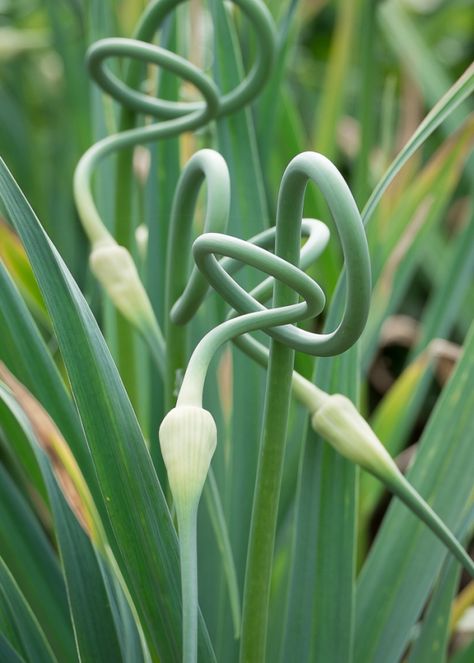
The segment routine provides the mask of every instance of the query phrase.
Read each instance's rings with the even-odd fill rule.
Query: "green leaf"
[[[15,417],[19,426],[27,437],[38,459],[49,494],[67,587],[70,607],[80,659],[91,663],[110,660],[122,661],[117,635],[111,612],[109,598],[106,593],[100,568],[90,541],[68,506],[49,464],[49,460],[43,451],[31,428],[31,424],[18,404],[4,387],[0,387],[0,396]]]
[[[25,659],[18,654],[18,653],[9,642],[1,632],[0,634],[0,660],[4,661],[4,663],[25,663]]]
[[[390,47],[403,64],[407,71],[411,71],[429,107],[434,105],[443,91],[449,88],[452,82],[447,70],[440,62],[441,58],[435,56],[432,47],[427,44],[422,30],[417,25],[405,8],[400,0],[389,0],[379,7],[378,16],[381,28]],[[446,120],[444,131],[446,135],[458,126],[459,120],[469,112],[468,107],[460,109]]]
[[[286,626],[286,636],[281,660],[299,660],[350,661],[353,641],[356,501],[356,468],[339,455],[313,431],[309,428],[301,461],[297,497],[297,507],[292,555],[292,576],[290,582]],[[357,394],[355,362],[357,362],[357,351],[353,349],[338,357],[319,360],[316,373],[316,384],[326,391],[344,393],[355,399]]]
[[[390,663],[398,661],[406,645],[410,630],[421,612],[446,553],[427,528],[422,524],[397,500],[393,500],[359,578],[357,589],[355,662],[360,663],[367,661]],[[454,532],[458,532],[465,509],[472,503],[472,478],[474,471],[474,459],[471,442],[471,416],[474,405],[474,327],[465,343],[463,355],[436,406],[421,439],[415,461],[408,475],[409,481]]]
[[[373,191],[362,212],[362,216],[365,223],[371,218],[383,194],[406,162],[426,140],[456,109],[474,90],[474,64],[471,64],[463,74],[449,89],[433,107],[406,144],[395,158]]]
[[[64,582],[59,565],[50,544],[30,507],[5,470],[0,465],[0,555],[5,562],[48,639],[53,650],[59,660],[75,660],[75,643],[69,616],[67,599]]]
[[[19,293],[4,266],[0,262],[0,332],[2,339],[0,350],[0,357],[10,369],[47,410],[67,441],[86,478],[93,495],[98,498],[100,494],[91,458],[77,414],[62,379],[45,343]]]
[[[0,161],[0,194],[11,219],[23,241],[52,319],[72,389],[94,462],[118,549],[116,555],[141,618],[152,655],[170,661],[179,660],[181,649],[181,621],[178,554],[176,536],[165,501],[137,421],[112,359],[90,310],[63,262],[47,238],[35,216],[4,164]],[[211,646],[201,622],[200,654],[205,661],[213,658]]]
[[[232,195],[229,231],[243,237],[249,237],[268,226],[268,212],[264,193],[263,180],[256,141],[255,131],[249,107],[235,113],[217,120],[217,135],[219,148],[228,164],[232,185]],[[226,9],[221,1],[211,0],[210,6],[213,17],[216,38],[214,64],[216,82],[221,90],[228,91],[242,80],[242,61],[235,30],[228,17]]]
[[[110,539],[113,538],[103,500],[78,416],[46,346],[38,332],[30,315],[4,268],[0,264],[0,331],[4,342],[0,348],[0,356],[48,411],[70,445],[94,497]],[[76,618],[76,630],[83,658],[87,651],[87,637],[82,634],[92,626],[101,623],[105,635],[106,617],[99,612],[106,599],[101,602],[94,586],[93,577],[99,587],[103,584],[101,570],[91,556],[90,545],[80,530],[66,521],[65,526],[73,528],[73,535],[77,540],[69,551],[70,557],[63,555],[67,573],[73,614]],[[40,491],[44,490],[43,479],[39,487],[36,474],[39,470],[31,446],[26,439],[12,432],[9,438],[11,446],[15,448],[16,454]],[[123,640],[122,646],[125,658],[128,654],[128,648],[136,641],[136,627],[132,617],[122,611],[116,618],[118,631]],[[83,574],[75,572],[74,556],[80,548],[84,548],[85,570]],[[107,582],[107,591],[112,593],[111,604],[113,609],[116,603],[124,600],[120,593],[117,599],[113,582]],[[93,612],[87,608],[87,599],[98,605]],[[36,470],[33,475],[30,469],[32,457]],[[101,640],[111,650],[106,638],[102,636]],[[4,417],[3,425],[9,424],[9,419]],[[66,536],[63,545],[67,545],[70,537]],[[53,580],[45,573],[49,584]],[[55,630],[60,634],[61,630],[58,625]],[[90,588],[91,596],[84,589]],[[88,583],[84,583],[84,576],[88,578]],[[70,655],[61,658],[72,659]],[[85,636],[86,645],[82,644]],[[60,502],[57,510],[62,508]],[[136,655],[133,660],[139,660]]]
[[[276,97],[282,94],[282,88],[285,84],[287,66],[295,31],[295,17],[299,0],[291,0],[285,8],[278,26],[276,63],[270,79],[258,99],[256,114],[256,131],[260,154],[262,155],[263,171],[264,177],[268,166],[268,161],[275,148],[274,139],[278,115],[280,111],[280,104],[275,104]],[[286,156],[296,154],[296,151],[289,150]]]
[[[0,558],[0,626],[3,633],[8,633],[15,647],[29,663],[52,663],[56,660],[35,618],[3,560]]]
[[[18,238],[5,223],[0,220],[0,258],[6,264],[16,283],[29,305],[43,325],[48,329],[50,328],[50,323],[43,300],[24,250]]]
[[[430,599],[429,605],[420,627],[420,631],[410,652],[408,663],[444,663],[447,659],[447,651],[449,640],[449,629],[451,617],[452,603],[458,587],[461,570],[455,559],[448,557],[444,563],[437,583]],[[463,526],[460,538],[465,539],[465,532],[470,530],[469,524],[472,527],[474,511],[472,510]]]
[[[449,334],[463,304],[466,292],[472,281],[472,276],[474,261],[474,218],[472,210],[464,228],[451,243],[452,249],[447,258],[442,281],[434,290],[422,314],[420,334],[414,347],[409,355],[412,357],[425,348],[432,339],[443,337]]]
[[[378,346],[377,339],[384,320],[398,308],[411,283],[415,269],[421,263],[430,238],[441,221],[447,204],[461,177],[464,164],[474,137],[474,122],[468,121],[459,132],[443,145],[426,166],[413,185],[406,190],[398,206],[387,220],[377,251],[378,258],[373,267],[375,285],[373,293],[370,316],[362,337],[362,347],[363,367],[367,368]]]

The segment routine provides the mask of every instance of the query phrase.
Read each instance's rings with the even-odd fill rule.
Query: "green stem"
[[[270,345],[270,352],[264,408],[264,418],[251,521],[244,589],[240,659],[241,663],[265,661],[269,600],[274,548],[290,400],[291,379],[294,360],[294,349],[272,339]],[[278,199],[275,247],[275,255],[285,260],[288,268],[299,263],[300,243],[300,232],[305,188],[310,175],[306,174],[303,160],[302,168],[293,161],[284,173]],[[296,292],[291,290],[285,282],[275,281],[273,307],[292,307],[298,298]]]
[[[150,324],[140,330],[156,366],[163,379],[165,373],[165,362],[166,348],[160,330],[156,324]]]
[[[211,466],[208,476],[208,479],[204,487],[204,495],[208,512],[217,542],[222,558],[225,578],[228,590],[230,604],[234,629],[234,637],[239,639],[241,628],[241,609],[238,583],[236,569],[232,549],[224,513],[218,488],[214,473]]]
[[[429,505],[419,494],[401,473],[398,471],[391,476],[387,477],[379,477],[396,496],[415,514],[425,523],[462,565],[467,572],[474,578],[474,562],[453,534]]]
[[[282,472],[285,448],[290,392],[290,378],[293,366],[294,351],[273,341],[269,365],[264,415],[264,425],[254,498],[247,560],[243,603],[242,634],[240,662],[256,662],[265,660],[266,639],[272,566]]]
[[[176,505],[178,522],[182,596],[182,608],[183,612],[182,625],[183,663],[197,663],[198,598],[197,553],[197,503],[190,506],[182,506]]]
[[[203,232],[216,231],[225,233],[230,209],[230,179],[226,163],[220,154],[212,150],[204,149],[196,153],[187,164],[179,179],[173,201],[168,241],[165,299],[165,331],[167,351],[166,356],[166,409],[173,407],[176,399],[175,395],[176,377],[180,371],[184,373],[187,357],[187,332],[183,324],[176,324],[176,318],[170,315],[173,306],[186,292],[185,301],[192,301],[191,306],[186,306],[187,319],[193,315],[208,290],[208,283],[195,267],[188,279],[189,256],[192,242],[192,225],[197,198],[203,182],[207,182],[207,191],[206,214]]]
[[[140,395],[139,384],[139,378],[137,368],[138,364],[136,338],[135,331],[128,321],[117,310],[113,310],[110,322],[115,323],[116,357],[117,366],[131,402],[136,412],[138,411]]]

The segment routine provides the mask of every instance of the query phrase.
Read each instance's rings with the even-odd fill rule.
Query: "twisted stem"
[[[131,179],[129,147],[170,137],[205,126],[210,120],[236,111],[249,103],[259,93],[270,74],[275,52],[275,32],[270,13],[261,0],[233,0],[248,18],[256,33],[258,47],[253,66],[245,77],[234,89],[222,94],[212,80],[199,69],[180,56],[148,42],[161,27],[166,16],[185,0],[157,0],[148,5],[139,22],[133,39],[109,38],[94,43],[88,50],[87,61],[90,73],[100,87],[121,104],[119,132],[96,143],[80,159],[74,175],[74,194],[79,215],[85,231],[93,245],[115,242],[101,218],[92,195],[92,176],[99,163],[112,153],[119,152],[118,168],[117,215],[116,233],[118,241],[128,247],[131,239],[130,186]],[[178,102],[154,98],[138,91],[143,63],[159,65],[194,85],[204,98],[203,102]],[[148,320],[139,330],[148,342],[152,341],[157,346],[153,351],[161,371],[165,373],[164,342],[162,333],[155,319],[151,325]],[[130,59],[124,82],[117,78],[106,65],[107,59],[122,57]],[[137,113],[154,117],[158,122],[134,128]]]
[[[342,352],[358,338],[367,318],[370,293],[370,267],[366,240],[359,213],[347,186],[337,169],[320,154],[306,153],[297,156],[290,164],[283,177],[278,203],[274,254],[254,244],[216,233],[204,233],[194,242],[193,253],[196,264],[212,286],[242,315],[229,319],[209,332],[200,342],[191,356],[178,397],[177,406],[201,406],[204,382],[210,361],[219,347],[228,340],[239,336],[248,352],[269,364],[262,438],[252,516],[243,606],[241,660],[264,660],[270,582],[290,393],[292,383],[294,347],[318,355]],[[299,329],[292,324],[318,315],[324,306],[325,298],[319,286],[296,266],[299,262],[303,204],[306,186],[310,179],[319,185],[333,213],[350,276],[344,314],[339,326],[329,334],[315,334]],[[272,309],[268,309],[239,286],[229,273],[235,271],[237,261],[260,269],[275,279]],[[196,309],[205,294],[205,287],[186,289],[172,308],[170,318],[176,322],[185,322]],[[243,335],[260,328],[271,336],[270,353],[252,339]],[[256,289],[259,298],[266,298],[272,285],[267,281]],[[294,380],[297,390],[305,393],[305,386],[300,377]],[[310,398],[322,399],[318,391],[311,390]],[[319,238],[323,247],[328,237],[319,232]],[[267,243],[271,233],[259,238],[260,243]],[[225,256],[220,262],[215,255]],[[298,294],[304,299],[297,303]]]

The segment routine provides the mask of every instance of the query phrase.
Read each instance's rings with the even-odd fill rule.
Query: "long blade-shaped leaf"
[[[4,661],[4,663],[25,663],[25,659],[22,657],[20,655],[4,635],[0,633],[0,660]]]
[[[53,322],[87,439],[89,444],[119,550],[118,559],[141,617],[152,654],[170,661],[179,660],[181,649],[181,621],[178,555],[176,537],[167,506],[135,416],[112,359],[90,310],[63,262],[48,240],[37,219],[4,164],[0,161],[0,194],[7,210],[23,241]],[[200,650],[204,661],[212,657],[211,646],[201,627]]]
[[[430,602],[422,623],[419,634],[411,650],[408,663],[445,663],[447,656],[447,651],[449,636],[449,627],[451,618],[452,602],[458,586],[461,569],[454,558],[448,557],[443,566],[439,579],[431,597]],[[474,511],[472,508],[460,533],[460,537],[463,541],[465,532],[471,529],[473,522]]]
[[[398,661],[406,645],[410,629],[420,613],[446,553],[430,532],[401,504],[394,499],[358,580],[356,610],[357,618],[355,659],[357,663],[368,661],[388,663]],[[474,406],[474,327],[466,342],[463,356],[441,396],[420,442],[420,449],[407,478],[453,531],[458,532],[464,510],[472,499],[472,477],[474,473],[474,455],[472,451],[472,413]]]
[[[48,490],[68,592],[71,613],[74,626],[78,653],[81,661],[103,661],[110,657],[119,662],[123,660],[121,654],[115,626],[112,617],[109,598],[106,593],[101,573],[92,545],[76,518],[72,513],[59,487],[46,456],[41,447],[23,410],[3,385],[0,389],[0,397],[10,409],[22,431],[26,435],[37,458]]]
[[[66,591],[60,568],[51,546],[27,502],[4,469],[0,465],[0,555],[4,560],[41,626],[57,657],[64,660],[75,660],[75,646],[71,623],[69,617]]]
[[[52,663],[56,660],[35,618],[11,574],[2,559],[0,559],[0,626],[3,633],[8,632],[15,638],[18,650],[29,663]]]
[[[363,210],[362,214],[365,224],[371,218],[383,194],[406,162],[444,120],[452,114],[458,107],[474,90],[474,64],[472,64],[435,105],[425,118],[407,143],[398,154],[373,191]]]

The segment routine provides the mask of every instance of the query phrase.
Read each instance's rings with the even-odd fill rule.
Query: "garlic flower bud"
[[[159,435],[162,454],[168,474],[168,478],[173,497],[178,509],[197,505],[206,479],[212,457],[216,447],[217,434],[215,422],[211,414],[205,409],[196,406],[182,405],[173,409],[166,415],[159,429]]]
[[[140,279],[134,262],[128,250],[118,244],[113,240],[109,238],[94,244],[90,259],[90,266],[92,271],[104,288],[119,311],[133,324],[140,328],[144,320],[153,320],[153,314],[148,296]]]
[[[318,410],[312,415],[312,427],[320,434],[343,456],[379,477],[387,478],[398,474],[398,470],[392,458],[365,420],[360,414],[350,399],[340,394],[335,394],[329,396]]]

